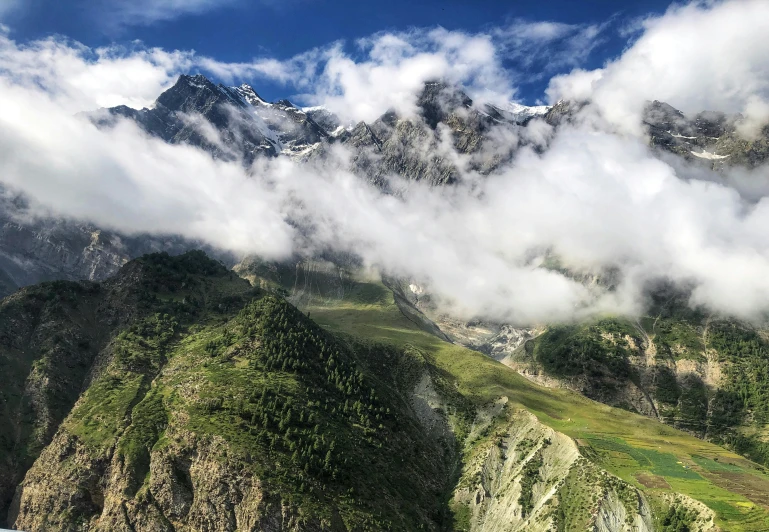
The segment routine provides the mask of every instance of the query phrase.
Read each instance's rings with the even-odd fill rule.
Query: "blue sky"
[[[613,0],[567,0],[479,1],[391,0],[379,2],[301,0],[248,2],[243,0],[71,0],[0,0],[0,5],[7,4],[3,22],[10,27],[12,38],[21,43],[56,35],[77,41],[91,47],[131,43],[138,40],[148,47],[160,47],[167,50],[191,50],[222,62],[243,62],[265,57],[283,60],[310,49],[343,39],[347,53],[356,54],[355,41],[379,32],[394,32],[439,26],[447,29],[477,33],[515,22],[551,21],[575,26],[600,25],[600,35],[591,51],[579,58],[580,64],[569,63],[537,76],[553,64],[547,56],[528,64],[520,64],[520,60],[507,61],[505,65],[520,72],[517,99],[530,104],[540,98],[550,76],[577,66],[595,68],[621,53],[628,41],[622,30],[631,22],[645,15],[663,13],[671,2],[667,0],[647,0],[620,4]],[[294,95],[294,90],[268,79],[249,79],[265,98],[274,99]]]

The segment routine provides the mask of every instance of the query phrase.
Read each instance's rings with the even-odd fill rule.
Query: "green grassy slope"
[[[634,322],[616,317],[600,319],[579,324],[550,326],[543,334],[529,341],[511,357],[515,364],[524,364],[561,380],[578,379],[584,395],[602,402],[635,411],[635,407],[627,402],[626,388],[630,381],[655,401],[655,413],[666,423],[718,444],[722,444],[759,463],[769,466],[769,443],[766,437],[769,421],[769,343],[761,331],[738,321],[683,312],[671,315],[661,312]],[[674,311],[684,311],[683,303],[677,303]]]
[[[585,455],[621,478],[638,486],[653,496],[673,492],[682,493],[700,501],[716,512],[717,522],[726,530],[769,530],[769,477],[763,468],[731,452],[645,417],[598,403],[571,392],[537,386],[503,365],[479,353],[444,342],[424,332],[403,316],[395,305],[390,292],[378,283],[358,283],[342,301],[312,301],[304,307],[316,321],[332,331],[392,344],[399,347],[416,348],[450,380],[461,394],[480,407],[504,394],[515,404],[533,413],[545,424],[577,440]]]
[[[17,526],[30,530],[69,530],[89,522],[89,529],[119,529],[132,523],[149,523],[161,530],[169,522],[178,529],[202,529],[201,512],[214,521],[229,518],[227,513],[240,502],[236,495],[197,510],[194,501],[217,497],[207,481],[248,493],[248,479],[257,479],[261,500],[258,507],[242,510],[250,515],[269,514],[276,508],[291,521],[284,529],[299,529],[366,530],[445,530],[451,518],[447,503],[452,484],[456,453],[451,444],[425,432],[411,410],[410,393],[424,368],[424,360],[401,350],[368,342],[336,338],[280,297],[267,294],[203,257],[190,266],[181,258],[154,255],[137,260],[147,275],[129,281],[148,309],[116,334],[101,357],[104,361],[97,376],[64,421],[57,436],[26,476],[15,516]],[[220,464],[204,473],[189,464],[208,460]],[[164,503],[164,486],[172,486],[176,503]]]

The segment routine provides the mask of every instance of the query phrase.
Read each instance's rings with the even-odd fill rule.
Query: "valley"
[[[175,257],[156,253],[133,261],[102,285],[51,283],[23,290],[2,304],[0,319],[8,327],[16,304],[26,305],[44,329],[61,329],[42,352],[3,339],[2,361],[7,365],[21,349],[29,354],[25,391],[5,397],[4,419],[20,429],[4,446],[3,463],[16,465],[15,477],[3,479],[4,494],[16,493],[6,507],[11,527],[28,530],[178,529],[208,527],[218,530],[277,528],[301,530],[399,529],[466,530],[666,530],[664,523],[680,517],[698,530],[762,530],[769,516],[764,488],[769,485],[766,469],[731,452],[643,416],[604,405],[567,390],[543,388],[483,354],[447,342],[426,331],[399,310],[392,292],[379,282],[349,277],[343,297],[332,299],[298,291],[287,294],[295,309],[273,288],[255,288],[198,251]],[[70,347],[87,333],[92,358],[75,365]],[[50,379],[60,366],[83,368],[68,381]],[[14,454],[21,444],[27,449],[25,462]]]

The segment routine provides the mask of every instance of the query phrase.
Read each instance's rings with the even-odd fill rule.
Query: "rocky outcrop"
[[[61,432],[42,455],[19,489],[8,520],[19,530],[53,530],[134,531],[139,530],[172,531],[176,530],[245,531],[322,530],[320,522],[301,521],[296,514],[282,504],[279,497],[267,494],[258,478],[236,459],[227,457],[228,446],[223,440],[215,438],[202,439],[188,432],[180,432],[172,425],[166,434],[167,444],[151,452],[147,480],[136,478],[135,464],[129,462],[113,448],[98,454],[66,432]]]
[[[466,459],[458,487],[454,493],[454,502],[468,507],[470,530],[500,532],[504,531],[599,530],[603,532],[632,531],[645,532],[653,530],[651,509],[641,492],[623,481],[601,470],[581,456],[577,445],[569,438],[543,425],[532,414],[502,410],[493,424],[486,422],[477,442],[471,442],[472,448]]]
[[[135,262],[124,267],[120,274],[100,284],[95,283],[58,281],[23,289],[0,302],[0,367],[4,368],[0,390],[0,424],[8,429],[0,438],[0,525],[4,521],[15,487],[42,451],[46,449],[84,391],[102,372],[115,354],[111,342],[117,332],[157,309],[147,290],[146,284],[153,281],[146,264]],[[219,272],[233,278],[243,291],[250,287],[217,263],[205,258],[208,264],[215,265]],[[178,259],[180,265],[188,258],[202,255],[192,253]],[[167,286],[176,290],[175,279],[165,279]],[[71,445],[60,444],[58,448],[69,449]]]

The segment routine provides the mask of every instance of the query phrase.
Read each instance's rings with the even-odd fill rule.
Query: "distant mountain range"
[[[502,146],[490,133],[494,127],[523,128],[537,117],[556,127],[576,114],[582,105],[563,101],[553,106],[527,107],[512,103],[506,106],[476,105],[460,90],[436,81],[426,84],[417,101],[420,117],[401,117],[390,111],[371,123],[342,124],[337,116],[322,107],[300,109],[287,100],[268,103],[250,86],[229,87],[211,82],[205,76],[181,76],[175,85],[159,96],[152,108],[139,110],[121,106],[87,115],[102,127],[108,127],[119,117],[132,119],[150,134],[171,143],[184,143],[198,146],[223,160],[241,160],[248,165],[258,157],[288,156],[301,162],[323,156],[327,147],[337,142],[354,151],[351,169],[371,182],[386,188],[386,176],[395,175],[440,186],[454,183],[460,174],[450,161],[430,154],[437,141],[435,131],[439,124],[451,131],[456,151],[471,156],[475,170],[489,174],[514,156],[517,146]],[[127,237],[87,224],[54,219],[25,221],[24,199],[4,200],[0,213],[0,294],[7,294],[22,286],[49,279],[103,279],[131,258],[150,251],[178,252],[201,245],[182,241],[174,235]],[[661,153],[671,153],[715,169],[728,165],[758,166],[769,157],[769,133],[749,142],[734,133],[738,118],[711,112],[689,118],[665,103],[651,102],[647,108],[645,122],[652,146]],[[219,138],[207,138],[201,133],[200,120],[213,127]]]

